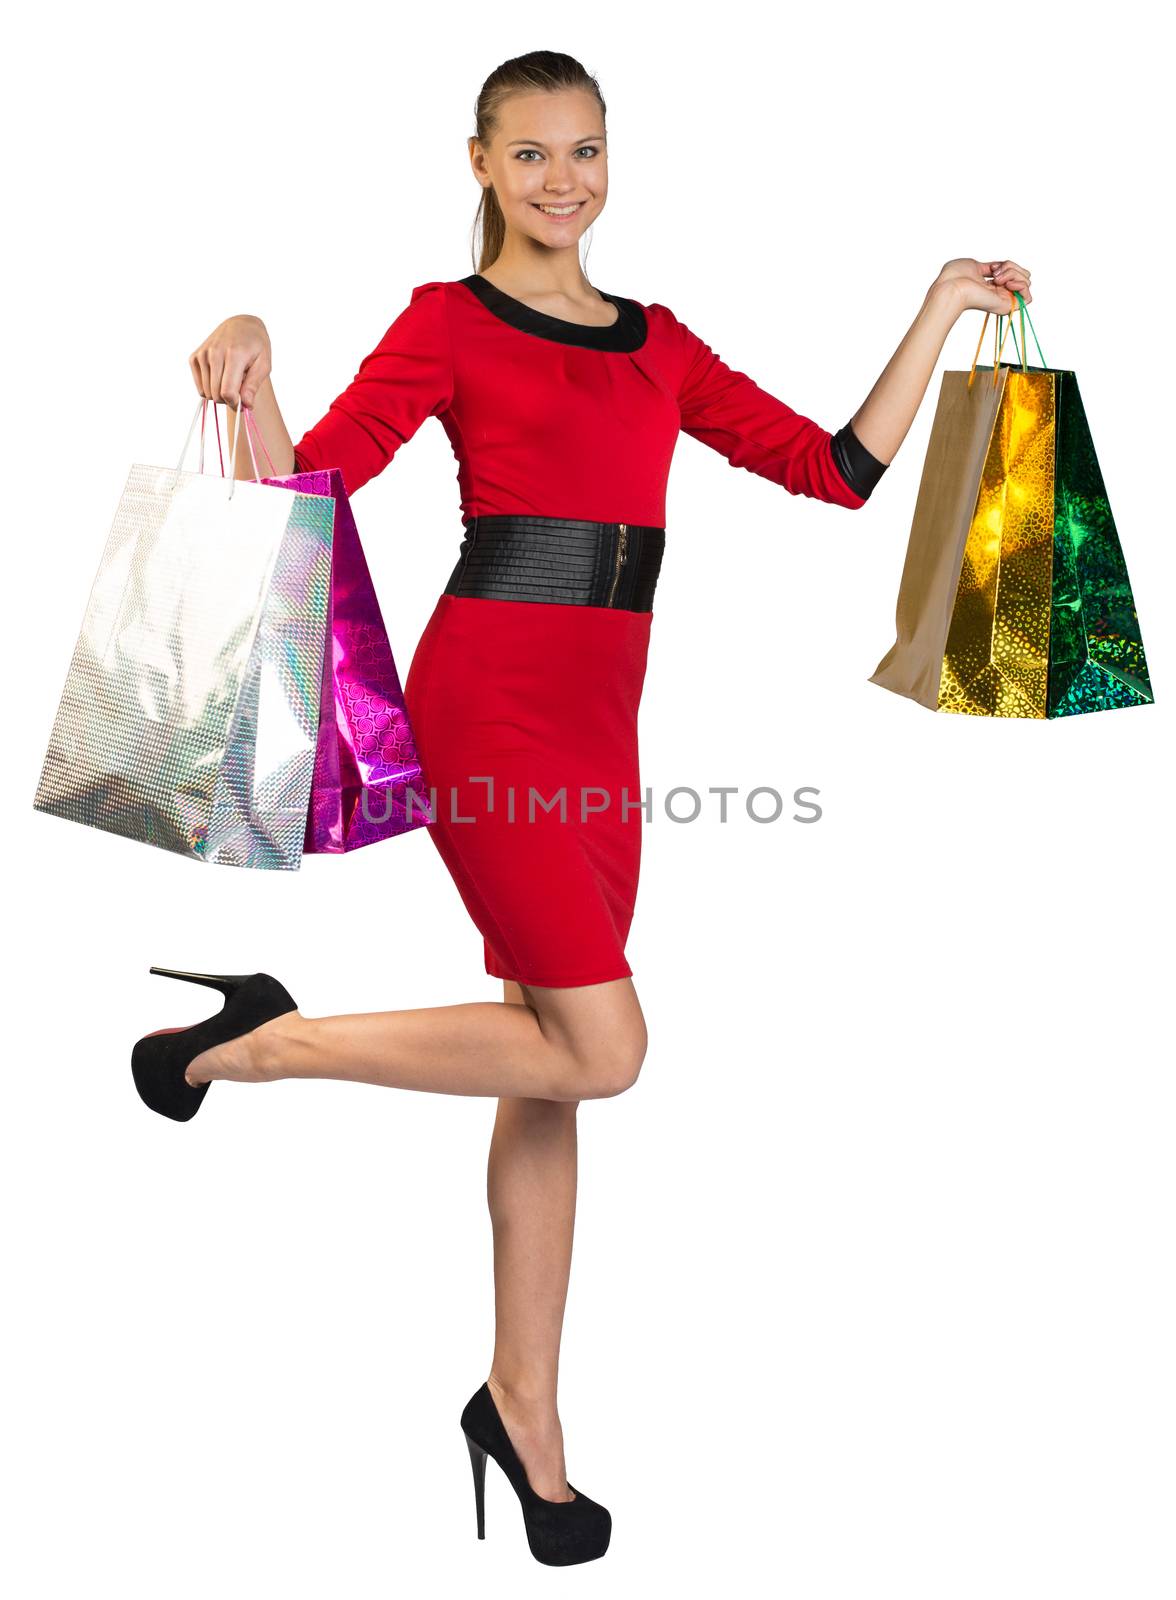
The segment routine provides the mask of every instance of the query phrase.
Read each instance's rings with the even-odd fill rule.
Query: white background
[[[3,1126],[6,1587],[24,1600],[115,1591],[125,1600],[528,1593],[734,1590],[815,1600],[1170,1599],[1174,1589],[1171,974],[1172,533],[1166,53],[1136,4],[1113,9],[727,5],[698,15],[601,3],[564,12],[343,4],[55,8],[18,24],[4,118],[8,156],[6,872],[9,931]],[[30,800],[88,590],[130,463],[174,464],[196,401],[186,356],[229,313],[262,314],[274,339],[274,386],[294,437],[319,418],[420,282],[468,274],[477,189],[465,153],[477,89],[498,61],[540,46],[568,50],[598,74],[609,110],[611,193],[586,261],[596,286],[670,307],[732,364],[832,430],[854,413],[949,256],[1011,257],[1033,270],[1033,316],[1049,364],[1076,370],[1134,587],[1157,705],[1048,723],[937,716],[866,681],[893,638],[894,603],[941,370],[970,365],[982,314],[956,325],[904,447],[860,514],[786,494],[684,437],[674,466],[642,719],[642,777],[656,795],[629,952],[652,1043],[634,1090],[581,1108],[580,1205],[559,1391],[569,1476],[615,1515],[608,1557],[561,1579],[531,1560],[507,1479],[490,1463],[487,1542],[478,1544],[460,1408],[489,1371],[493,1305],[484,1167],[495,1102],[319,1082],[214,1087],[196,1122],[173,1125],[141,1106],[128,1067],[135,1037],[208,1014],[217,997],[148,976],[149,964],[277,973],[311,1015],[500,998],[456,891],[424,832],[287,874],[217,870],[34,812]],[[402,677],[461,539],[454,459],[432,421],[354,503]],[[820,824],[667,820],[666,790],[722,784],[820,789]]]

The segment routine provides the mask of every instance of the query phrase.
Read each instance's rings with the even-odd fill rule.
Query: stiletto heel
[[[184,1075],[189,1063],[203,1051],[236,1038],[278,1016],[298,1009],[295,1001],[278,981],[266,973],[227,975],[191,972],[152,966],[149,972],[214,988],[225,996],[225,1004],[218,1013],[189,1027],[160,1029],[138,1040],[132,1050],[132,1072],[137,1091],[148,1107],[174,1120],[188,1121],[196,1114],[211,1084],[189,1085]]]
[[[223,975],[199,973],[153,966],[148,969],[150,974],[163,975],[216,989],[227,997],[237,988],[246,981],[249,975]]]
[[[566,1502],[549,1501],[535,1493],[505,1428],[487,1383],[483,1383],[466,1405],[461,1416],[461,1426],[467,1440],[474,1477],[479,1539],[484,1539],[484,1499],[486,1456],[492,1456],[503,1470],[519,1498],[529,1547],[533,1556],[543,1564],[558,1566],[582,1563],[604,1555],[611,1538],[611,1515],[607,1509],[567,1483],[575,1498]]]
[[[473,1439],[466,1435],[473,1473],[475,1492],[477,1527],[477,1538],[485,1539],[485,1486],[487,1451],[481,1448]]]

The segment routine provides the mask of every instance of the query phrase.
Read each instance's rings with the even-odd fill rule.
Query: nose
[[[564,167],[553,163],[549,171],[549,176],[545,186],[545,191],[560,194],[566,193],[573,185],[568,176]]]

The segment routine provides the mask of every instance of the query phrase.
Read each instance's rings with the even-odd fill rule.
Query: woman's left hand
[[[1003,260],[980,262],[970,258],[959,258],[945,263],[934,284],[950,282],[958,294],[960,309],[979,309],[986,312],[1007,315],[1020,307],[1013,291],[1019,291],[1027,304],[1033,302],[1030,290],[1030,272],[1013,261]]]

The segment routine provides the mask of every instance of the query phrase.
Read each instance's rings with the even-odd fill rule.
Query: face
[[[471,137],[470,160],[480,183],[493,186],[509,230],[513,229],[550,248],[573,247],[602,210],[607,196],[607,157],[604,129],[599,104],[588,90],[526,93],[509,97],[500,110],[499,125],[487,146]]]

